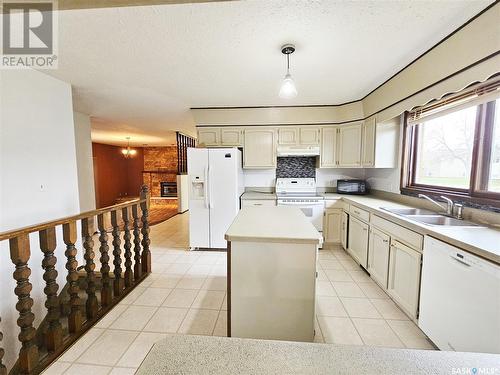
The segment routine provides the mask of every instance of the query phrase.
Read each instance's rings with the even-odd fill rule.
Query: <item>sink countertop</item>
[[[166,338],[155,344],[137,371],[136,375],[185,374],[352,374],[385,374],[389,375],[410,374],[449,374],[454,369],[499,369],[499,356],[494,354],[452,352],[349,346],[326,344],[203,336],[179,335],[169,334]]]
[[[272,206],[266,207],[245,207],[241,209],[233,222],[225,234],[225,239],[229,241],[270,242],[305,243],[310,243],[319,244],[322,240],[321,234],[316,229],[299,208],[288,206]]]
[[[416,222],[402,216],[381,209],[381,207],[390,208],[413,208],[413,207],[369,196],[362,196],[342,195],[342,199],[348,202],[370,211],[378,216],[396,223],[423,235],[427,235],[443,241],[498,264],[500,264],[500,231],[486,227],[431,226]]]
[[[252,191],[246,191],[241,197],[242,200],[276,200],[277,198],[275,193],[262,192]]]

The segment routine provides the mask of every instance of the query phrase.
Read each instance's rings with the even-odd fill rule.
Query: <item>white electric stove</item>
[[[318,231],[322,232],[323,226],[324,204],[324,198],[316,193],[316,182],[314,178],[277,178],[275,188],[277,196],[277,202],[278,206],[292,206],[299,207],[310,220],[317,229]]]

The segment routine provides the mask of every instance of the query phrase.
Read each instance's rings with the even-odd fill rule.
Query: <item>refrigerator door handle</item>
[[[204,170],[204,202],[205,208],[209,208],[208,188],[208,167],[205,167]]]
[[[209,165],[208,170],[208,189],[209,201],[208,199],[209,204],[209,208],[213,208],[214,206],[212,200],[212,195],[211,178],[211,169]]]

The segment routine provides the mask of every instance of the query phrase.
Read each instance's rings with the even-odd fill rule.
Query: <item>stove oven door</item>
[[[307,218],[309,219],[319,232],[323,232],[323,222],[324,204],[322,201],[318,202],[290,202],[282,201],[278,200],[278,206],[292,206],[300,208]]]

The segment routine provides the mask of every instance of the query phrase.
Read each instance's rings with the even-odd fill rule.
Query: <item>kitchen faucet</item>
[[[453,208],[457,206],[457,214],[455,217],[460,220],[463,219],[462,214],[462,212],[463,206],[459,204],[454,204],[454,202],[450,199],[444,196],[439,197],[445,200],[447,204],[445,208],[441,203],[439,203],[430,197],[424,194],[419,194],[418,197],[420,198],[424,198],[436,205],[446,212],[446,216],[454,217],[453,212]]]

